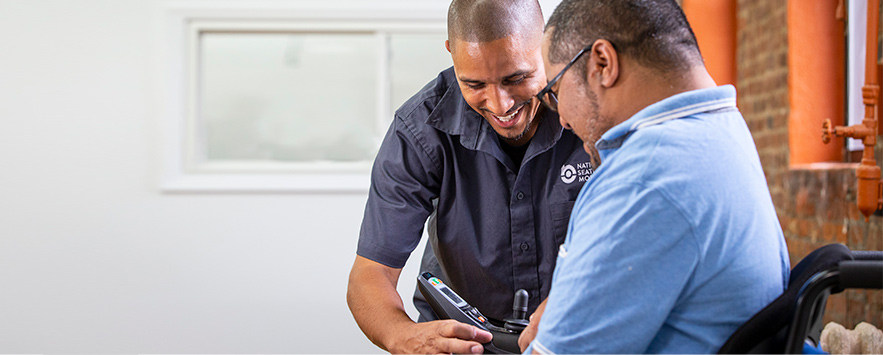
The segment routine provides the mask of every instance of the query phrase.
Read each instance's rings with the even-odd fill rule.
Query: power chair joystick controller
[[[522,289],[516,291],[513,304],[513,317],[505,319],[502,324],[493,324],[490,320],[480,313],[478,309],[470,305],[439,279],[430,273],[425,272],[418,276],[418,288],[439,319],[453,319],[489,331],[493,336],[492,341],[483,345],[487,353],[505,354],[520,353],[518,342],[518,337],[530,322],[526,318],[527,314],[528,292]]]
[[[529,322],[527,318],[527,307],[529,295],[527,291],[523,289],[519,289],[514,295],[513,308],[513,317],[504,319],[504,328],[520,333],[528,326]]]

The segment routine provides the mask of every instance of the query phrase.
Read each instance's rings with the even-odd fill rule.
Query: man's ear
[[[618,54],[612,44],[608,40],[600,39],[594,43],[591,53],[590,59],[586,61],[586,67],[587,79],[591,79],[592,76],[597,75],[599,80],[599,84],[605,88],[609,88],[613,86],[618,78],[619,72],[619,67]]]
[[[450,42],[449,40],[445,40],[445,47],[449,53],[451,53]]]

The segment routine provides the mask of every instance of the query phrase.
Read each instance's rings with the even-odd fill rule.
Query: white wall
[[[360,333],[344,302],[347,277],[354,255],[366,194],[253,194],[239,193],[169,194],[160,192],[162,138],[162,55],[165,0],[0,0],[0,204],[0,352],[89,353],[381,353]],[[412,264],[403,274],[402,292],[409,298],[416,270]],[[548,17],[555,2],[542,1]]]

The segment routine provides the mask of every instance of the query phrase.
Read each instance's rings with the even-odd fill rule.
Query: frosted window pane
[[[292,162],[331,161],[370,161],[376,152],[379,132],[377,121],[378,53],[376,37],[372,34],[209,33],[201,34],[199,85],[199,113],[204,157],[211,161],[238,160]]]
[[[390,45],[391,106],[394,111],[430,81],[436,77],[438,73],[452,65],[450,53],[445,49],[444,42],[447,36],[444,32],[435,34],[392,34],[389,41]]]

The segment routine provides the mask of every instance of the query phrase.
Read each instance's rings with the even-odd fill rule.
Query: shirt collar
[[[650,105],[644,108],[627,120],[615,126],[603,134],[601,138],[596,144],[602,157],[606,155],[602,150],[618,148],[625,139],[632,133],[643,128],[660,124],[666,121],[683,118],[696,114],[721,109],[736,108],[736,90],[731,84],[717,87],[695,90],[677,94]]]
[[[435,128],[450,135],[460,136],[461,144],[470,149],[476,149],[478,138],[482,129],[482,123],[486,123],[483,117],[469,107],[463,97],[458,84],[454,75],[454,71],[450,69],[443,72],[439,78],[444,80],[443,85],[447,85],[447,89],[436,106],[427,118],[426,123]]]

